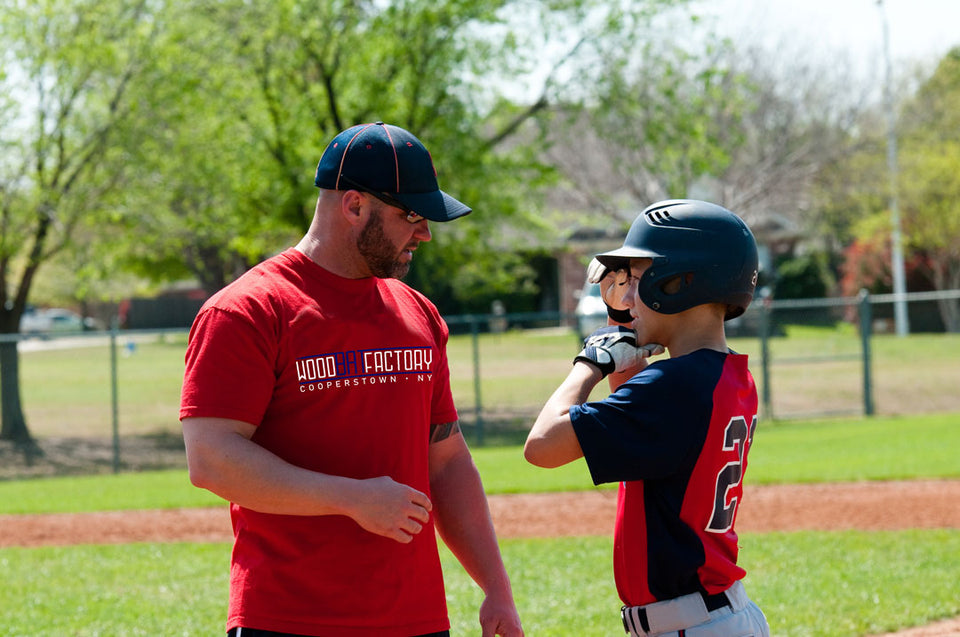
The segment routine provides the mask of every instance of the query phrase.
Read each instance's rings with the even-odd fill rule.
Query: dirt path
[[[810,485],[750,486],[738,515],[737,528],[740,532],[861,529],[866,530],[894,530],[912,528],[960,528],[960,480],[900,481]],[[25,546],[177,541],[230,541],[232,537],[227,507],[212,508],[61,514],[0,516],[0,546]],[[499,536],[503,538],[596,535],[611,534],[615,518],[616,496],[610,489],[571,493],[502,495],[489,497],[491,512]]]

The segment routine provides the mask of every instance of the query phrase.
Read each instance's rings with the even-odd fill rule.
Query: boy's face
[[[623,292],[622,302],[628,307],[634,319],[632,326],[637,334],[638,342],[642,344],[661,341],[657,340],[658,326],[663,315],[649,308],[640,298],[638,290],[639,279],[652,264],[652,259],[646,258],[630,259],[629,268],[618,273],[617,283],[621,285]]]

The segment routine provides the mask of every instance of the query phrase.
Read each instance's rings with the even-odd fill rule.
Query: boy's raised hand
[[[635,367],[645,358],[663,353],[664,348],[656,344],[637,345],[636,333],[631,329],[617,325],[604,327],[597,330],[585,339],[584,347],[574,360],[586,362],[598,368],[604,377],[613,372],[621,372]]]

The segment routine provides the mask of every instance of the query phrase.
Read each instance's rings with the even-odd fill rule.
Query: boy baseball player
[[[622,606],[621,617],[625,631],[633,636],[672,635],[699,637],[770,635],[763,612],[748,597],[741,582],[746,572],[737,565],[736,511],[743,494],[742,481],[757,421],[758,395],[745,357],[728,349],[723,322],[742,314],[752,300],[758,273],[757,247],[752,233],[739,217],[719,205],[693,200],[669,200],[650,206],[635,219],[621,248],[597,256],[587,272],[593,281],[600,283],[611,324],[588,337],[568,376],[545,404],[526,440],[524,457],[533,464],[551,469],[584,456],[594,483],[620,482],[614,542],[614,574]],[[606,376],[614,393],[599,402],[586,402],[592,390]],[[650,363],[647,358],[667,351],[670,357]]]

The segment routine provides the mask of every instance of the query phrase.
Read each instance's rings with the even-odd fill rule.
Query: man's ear
[[[361,225],[365,222],[365,218],[368,213],[369,207],[364,206],[365,199],[361,193],[355,190],[348,190],[343,193],[340,203],[340,212],[351,225]]]

